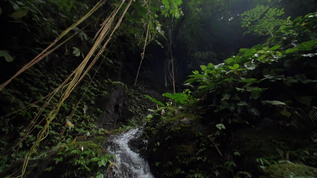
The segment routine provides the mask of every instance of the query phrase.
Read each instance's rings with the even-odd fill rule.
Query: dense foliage
[[[145,151],[155,175],[170,177],[224,177],[228,176],[249,177],[265,174],[273,176],[272,170],[282,167],[307,168],[308,176],[315,173],[317,149],[315,145],[317,137],[316,128],[317,116],[316,79],[317,14],[313,13],[298,17],[312,11],[317,7],[313,0],[302,1],[274,0],[135,0],[131,1],[113,0],[106,1],[88,0],[79,1],[71,0],[32,0],[28,1],[4,0],[0,3],[0,80],[2,84],[55,40],[99,2],[104,4],[78,26],[70,30],[60,45],[53,45],[54,50],[46,52],[47,56],[13,80],[0,92],[0,156],[0,177],[20,175],[20,168],[28,168],[25,176],[34,177],[54,176],[58,177],[93,176],[102,177],[107,168],[114,166],[114,158],[103,149],[107,137],[143,123],[142,117],[154,103],[158,109],[146,117],[145,136],[149,141]],[[110,39],[111,41],[96,63],[65,101],[61,102],[68,85],[57,90],[85,58],[95,43],[99,28],[119,5],[121,14],[128,7],[123,19],[117,16],[112,20],[123,21]],[[175,80],[176,89],[182,93],[164,93],[165,101],[153,90],[171,92],[172,82],[175,91]],[[59,103],[62,103],[54,121],[48,124],[48,118]],[[38,135],[45,126],[49,126],[42,136]],[[194,70],[182,87],[181,84],[192,70]],[[281,160],[288,163],[284,165],[276,164]],[[27,158],[30,148],[33,155]],[[283,176],[293,176],[291,172]],[[27,167],[23,163],[29,163]]]
[[[120,78],[120,70],[123,60],[120,56],[117,43],[120,35],[130,35],[123,30],[117,34],[117,39],[111,47],[113,51],[104,53],[100,62],[87,75],[67,101],[62,104],[60,111],[56,116],[56,121],[50,124],[43,140],[32,159],[37,159],[40,163],[49,154],[51,159],[58,158],[59,165],[44,164],[52,167],[41,167],[47,172],[56,171],[55,167],[62,167],[69,163],[69,166],[79,167],[83,172],[76,172],[74,168],[69,170],[68,175],[95,175],[100,166],[105,169],[113,159],[108,157],[99,144],[100,149],[98,153],[94,149],[98,145],[93,145],[93,150],[89,143],[83,145],[84,152],[68,146],[76,144],[77,138],[84,137],[85,141],[93,138],[97,135],[106,135],[110,132],[104,128],[111,126],[115,128],[120,126],[119,122],[127,122],[124,120],[120,120],[123,114],[140,114],[141,109],[131,107],[124,112],[122,110],[124,98],[116,99],[120,97],[128,97],[128,89],[124,83],[111,80]],[[45,119],[60,100],[65,88],[56,93],[55,97],[51,97],[58,87],[72,72],[85,56],[94,42],[93,38],[98,29],[99,24],[105,19],[112,9],[117,6],[116,1],[105,3],[102,11],[98,11],[85,22],[71,31],[72,34],[66,44],[49,55],[41,62],[21,75],[1,91],[1,146],[0,150],[1,158],[0,171],[2,176],[3,171],[10,165],[18,168],[22,167],[19,160],[23,159],[38,138],[38,134],[47,122]],[[0,2],[1,14],[1,26],[7,28],[1,28],[1,55],[6,60],[1,60],[1,84],[12,75],[31,58],[39,53],[59,35],[66,28],[81,18],[84,12],[88,12],[97,1],[88,1],[84,2],[70,1],[12,1],[6,0]],[[116,115],[116,117],[109,121],[109,126],[104,125],[105,114],[111,116]],[[106,110],[103,102],[109,99],[108,104],[116,105]],[[56,156],[54,150],[61,147],[69,152],[60,152]],[[19,174],[19,171],[10,171],[3,174]],[[33,164],[27,168],[33,170],[38,164]],[[131,13],[128,19],[139,18]],[[135,4],[134,8],[144,8],[139,4]],[[147,17],[145,13],[140,12],[141,16]],[[69,160],[71,155],[75,155],[80,154]],[[142,37],[134,36],[142,41]],[[89,157],[82,163],[84,157]],[[45,103],[50,100],[49,106]],[[138,22],[134,20],[131,24]],[[96,166],[101,160],[101,164]],[[139,27],[142,31],[143,26]],[[66,159],[62,159],[64,155]]]
[[[290,23],[281,26],[267,42],[261,45],[257,45],[249,49],[243,47],[238,54],[227,59],[222,63],[215,65],[211,63],[207,65],[201,65],[201,71],[194,71],[185,84],[192,92],[164,95],[175,101],[176,105],[165,105],[152,114],[148,116],[148,124],[146,128],[146,135],[149,140],[149,159],[158,174],[162,174],[168,177],[212,177],[216,176],[223,177],[230,176],[245,177],[252,177],[265,174],[268,167],[275,164],[282,160],[301,163],[311,166],[316,166],[316,128],[317,124],[316,90],[317,79],[316,68],[316,50],[317,46],[316,31],[317,13],[312,13],[303,17],[299,17]],[[312,173],[308,176],[313,176],[317,173]],[[305,176],[300,174],[296,176]]]

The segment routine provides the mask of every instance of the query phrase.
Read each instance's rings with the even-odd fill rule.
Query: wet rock
[[[103,112],[104,110],[103,114],[99,115],[98,119],[96,120],[97,124],[106,129],[115,128],[118,121],[121,121],[125,119],[123,116],[122,112],[125,108],[124,107],[124,102],[127,96],[127,90],[126,86],[122,83],[118,82],[119,83],[112,83],[110,84],[110,88],[107,94],[108,95],[100,96],[99,98],[96,102],[96,106],[102,110]]]

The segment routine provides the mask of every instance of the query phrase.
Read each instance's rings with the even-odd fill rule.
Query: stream
[[[143,129],[137,128],[136,129],[132,129],[124,133],[118,135],[112,138],[111,142],[108,147],[107,150],[116,157],[115,165],[112,170],[109,176],[109,172],[106,177],[113,178],[154,178],[150,171],[149,165],[148,165],[147,161],[142,158],[139,153],[134,152],[129,146],[129,142],[130,140],[138,138],[141,134]]]

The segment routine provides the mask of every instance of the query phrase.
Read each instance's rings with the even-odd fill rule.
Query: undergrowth
[[[200,65],[201,71],[195,70],[185,83],[188,88],[184,93],[162,94],[172,100],[172,104],[168,103],[165,104],[153,98],[147,97],[160,107],[147,117],[147,125],[145,129],[145,134],[149,140],[148,148],[150,162],[155,174],[170,177],[180,176],[195,177],[251,177],[264,175],[269,167],[277,164],[281,159],[310,166],[317,166],[316,158],[315,131],[317,124],[316,111],[317,107],[316,88],[317,83],[316,52],[317,47],[316,32],[317,13],[313,13],[302,17],[298,17],[288,24],[282,25],[266,43],[255,46],[249,49],[241,48],[238,54],[227,59],[222,63],[216,64]]]

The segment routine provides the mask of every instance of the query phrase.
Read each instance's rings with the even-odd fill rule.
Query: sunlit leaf
[[[244,92],[245,90],[245,89],[237,87],[236,86],[236,90],[239,92]]]
[[[74,128],[74,124],[68,120],[67,119],[66,124],[67,126],[71,128]]]
[[[220,130],[225,130],[226,128],[224,124],[220,123],[215,125],[217,126],[216,127]]]
[[[279,49],[281,45],[276,45],[272,47],[269,49],[273,51]]]
[[[244,64],[244,67],[249,70],[254,70],[256,68],[256,64],[252,62],[248,62]]]
[[[266,100],[264,101],[263,102],[263,103],[267,103],[273,105],[280,106],[284,106],[287,104],[285,103],[280,101],[274,100]]]
[[[79,57],[81,53],[79,48],[75,47],[73,47],[73,54],[77,57]]]
[[[189,96],[187,94],[183,93],[172,93],[174,94],[169,93],[166,93],[162,94],[162,96],[167,97],[173,100],[178,103],[182,103],[181,104],[185,102],[188,98]]]
[[[224,61],[226,65],[227,64],[231,64],[235,62],[236,61],[232,58],[228,58]]]
[[[152,114],[148,114],[146,118],[148,119],[152,119],[153,117],[153,115]]]
[[[312,41],[307,41],[300,44],[299,48],[304,51],[309,51],[313,49],[317,46],[317,40],[310,40]]]
[[[144,95],[145,97],[149,99],[153,102],[163,107],[165,107],[165,105],[161,102],[153,98],[148,95]]]
[[[254,83],[258,81],[256,78],[241,78],[241,80],[239,81],[250,84]]]
[[[239,64],[234,64],[233,66],[229,66],[229,69],[233,70],[237,70],[240,66]]]
[[[200,65],[200,67],[204,72],[207,68],[208,67],[204,65]]]
[[[214,68],[214,64],[210,63],[206,66],[210,69],[213,69]]]

